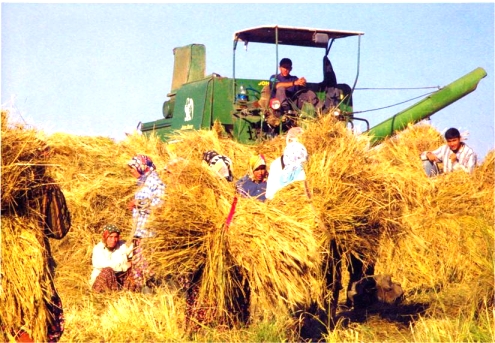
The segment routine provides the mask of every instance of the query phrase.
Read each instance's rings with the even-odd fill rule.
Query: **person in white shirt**
[[[269,175],[268,176],[266,190],[266,199],[272,200],[277,192],[286,186],[294,182],[307,180],[303,165],[308,161],[308,153],[304,145],[297,141],[291,141],[286,147],[282,156],[274,160],[270,165]]]
[[[102,240],[93,247],[92,260],[93,269],[90,280],[90,285],[95,292],[113,291],[125,288],[130,289],[132,286],[131,262],[131,258],[133,249],[133,245],[127,246],[123,240],[120,240],[120,229],[114,225],[110,224],[104,226],[102,234]]]
[[[455,128],[450,128],[445,133],[446,144],[433,151],[426,151],[421,154],[421,158],[426,175],[430,177],[440,174],[440,171],[436,163],[443,163],[443,173],[447,173],[459,170],[464,170],[465,172],[472,173],[477,163],[477,156],[473,150],[463,142],[461,140],[460,132]]]

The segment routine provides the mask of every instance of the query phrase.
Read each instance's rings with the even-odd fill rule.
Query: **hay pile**
[[[442,137],[429,126],[418,125],[410,128],[397,137],[385,143],[375,152],[377,161],[381,164],[388,165],[387,172],[381,177],[386,181],[387,189],[393,189],[401,209],[401,214],[396,219],[401,228],[400,236],[394,237],[387,237],[380,243],[378,268],[387,271],[396,276],[403,287],[409,291],[409,295],[426,294],[436,298],[439,291],[460,293],[447,300],[442,297],[442,311],[454,311],[464,304],[469,303],[478,308],[484,300],[493,304],[493,265],[492,261],[494,234],[493,230],[494,214],[494,151],[490,152],[476,169],[473,175],[460,172],[449,173],[435,178],[425,178],[422,172],[420,160],[410,158],[419,155],[420,151],[433,149],[444,143]]]
[[[235,188],[233,184],[217,177],[201,160],[202,152],[212,148],[222,154],[234,157],[234,173],[239,179],[247,170],[247,162],[251,154],[261,152],[255,148],[243,146],[231,141],[214,139],[214,133],[197,132],[175,138],[174,158],[183,158],[173,168],[171,173],[164,178],[167,188],[166,205],[154,212],[152,228],[160,234],[152,248],[157,270],[165,276],[174,278],[194,272],[204,265],[201,297],[216,305],[218,313],[226,313],[234,294],[245,280],[249,280],[253,300],[260,308],[272,309],[282,305],[288,306],[309,301],[319,284],[314,274],[321,259],[320,252],[313,230],[315,223],[314,213],[307,204],[305,211],[304,202],[308,202],[304,191],[294,192],[294,197],[287,197],[287,203],[266,204],[251,199],[239,198],[232,224],[227,229],[226,221],[235,197]],[[277,151],[270,152],[265,147],[265,155],[275,155]],[[297,207],[286,213],[293,206],[292,201],[298,203]],[[237,162],[245,167],[239,169]]]
[[[42,136],[32,129],[19,125],[9,124],[7,112],[2,112],[1,124],[2,134],[2,162],[1,183],[2,187],[1,202],[2,220],[1,251],[1,294],[0,323],[2,334],[1,338],[5,341],[14,339],[21,329],[29,334],[35,341],[47,341],[47,325],[46,320],[49,315],[46,304],[51,302],[53,288],[50,255],[50,247],[40,224],[41,218],[37,204],[33,200],[33,195],[46,181],[45,169],[48,164],[47,159],[49,152]]]
[[[443,143],[441,135],[429,126],[412,126],[398,136],[371,150],[367,136],[356,136],[331,117],[326,117],[309,124],[300,139],[307,148],[310,157],[306,166],[307,184],[296,183],[281,190],[273,200],[263,203],[250,199],[238,198],[235,214],[229,228],[225,223],[235,197],[234,185],[216,177],[201,161],[203,151],[213,150],[232,158],[235,181],[247,173],[250,154],[263,153],[269,163],[281,155],[285,146],[285,136],[254,146],[245,146],[221,137],[216,130],[178,133],[167,145],[156,138],[133,135],[120,142],[102,137],[81,137],[63,134],[50,135],[40,143],[35,139],[37,133],[2,124],[2,152],[9,148],[12,156],[22,156],[22,151],[36,149],[46,142],[52,153],[46,162],[50,175],[60,184],[68,202],[73,224],[71,231],[62,241],[53,242],[53,251],[58,264],[56,282],[58,290],[77,308],[77,299],[90,294],[87,282],[91,271],[91,250],[100,238],[101,227],[110,222],[123,228],[125,238],[129,239],[132,231],[131,215],[126,206],[136,190],[136,181],[128,172],[127,161],[139,152],[152,158],[166,187],[164,203],[150,218],[151,229],[159,235],[146,246],[157,275],[168,281],[204,268],[200,299],[216,308],[216,315],[226,317],[244,283],[249,282],[252,314],[288,312],[313,302],[321,304],[328,297],[322,267],[331,254],[329,241],[336,240],[343,255],[353,252],[360,255],[364,262],[376,262],[376,273],[391,273],[411,295],[421,288],[452,287],[457,283],[477,283],[476,301],[493,294],[491,256],[493,252],[493,175],[494,153],[490,153],[472,176],[462,173],[454,173],[431,179],[424,175],[419,158],[420,151],[434,148]],[[2,159],[2,218],[5,204],[12,204],[17,194],[27,187],[15,178],[22,173],[23,164],[10,161],[4,155]],[[30,261],[28,250],[22,255],[20,237],[36,230],[31,217],[21,217],[12,222],[10,231],[2,229],[3,238],[11,231],[14,246],[5,251],[2,238],[2,252],[17,249],[16,264],[23,260]],[[42,284],[32,284],[26,292],[40,298]],[[18,290],[25,286],[25,279],[10,279]],[[41,265],[37,260],[22,273],[29,275],[28,269],[39,270]],[[16,307],[11,301],[20,294],[17,290],[7,304]],[[2,325],[17,325],[13,318]],[[17,138],[15,142],[5,141],[8,136]],[[16,173],[5,173],[16,168]]]

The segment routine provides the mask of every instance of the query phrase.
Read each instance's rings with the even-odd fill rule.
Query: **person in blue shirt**
[[[247,175],[246,175],[236,182],[236,187],[239,194],[244,197],[251,197],[264,202],[266,199],[265,195],[266,191],[267,180],[268,174],[266,166],[266,161],[263,155],[254,155],[250,158],[249,165],[249,170]]]
[[[309,102],[316,106],[319,101],[317,96],[313,91],[306,89],[306,81],[305,77],[298,77],[290,74],[292,67],[292,61],[288,58],[282,58],[279,64],[279,73],[270,77],[270,81],[271,97],[279,100],[281,104],[282,113],[286,112],[292,109],[291,103],[294,103],[301,110],[303,102]]]

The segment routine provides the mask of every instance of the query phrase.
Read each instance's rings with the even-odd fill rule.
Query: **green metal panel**
[[[236,84],[231,86],[230,91],[234,100],[236,99],[237,93],[241,85],[245,88],[247,95],[247,102],[244,102],[236,100],[233,105],[231,119],[232,117],[232,134],[235,140],[244,144],[253,144],[258,142],[257,130],[259,130],[261,123],[264,119],[261,113],[256,113],[256,103],[260,98],[263,87],[270,84],[269,83],[268,79],[264,80],[260,79],[236,79]],[[244,112],[247,109],[251,110]]]
[[[199,80],[205,78],[206,58],[205,46],[201,44],[192,44],[182,47],[178,47],[173,50],[174,54],[174,70],[171,90],[171,94],[174,94],[183,84]]]
[[[145,134],[150,135],[153,130],[164,142],[172,132],[176,130],[181,130],[200,129],[202,124],[205,106],[205,103],[212,98],[207,96],[208,85],[212,82],[212,76],[195,82],[184,84],[170,100],[164,104],[164,116],[167,112],[168,118],[151,122],[143,123],[140,130]],[[170,114],[168,106],[172,106],[173,112]]]
[[[161,120],[151,121],[153,122],[142,123],[141,128],[141,130],[144,134],[148,136],[152,134],[156,134],[161,140],[166,141],[168,138],[167,134],[168,135],[171,131],[172,119],[159,119]]]
[[[211,128],[215,120],[217,120],[226,125],[232,124],[232,116],[233,102],[232,89],[233,79],[229,78],[215,77],[209,86],[207,96],[209,100],[205,105],[202,127],[205,128]]]
[[[372,146],[378,144],[388,137],[393,135],[398,131],[405,129],[409,123],[416,123],[435,113],[473,91],[477,88],[479,81],[487,75],[483,68],[478,68],[462,77],[415,104],[370,129],[367,134],[372,136],[371,142]]]
[[[185,84],[177,91],[174,109],[172,127],[173,130],[179,130],[200,129],[203,121],[205,107],[205,103],[209,102],[211,98],[207,96],[208,87],[214,79],[210,77],[201,80]]]

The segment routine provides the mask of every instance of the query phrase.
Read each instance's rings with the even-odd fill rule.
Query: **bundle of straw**
[[[157,210],[152,217],[152,229],[159,234],[153,244],[153,259],[159,273],[168,277],[175,277],[196,271],[203,266],[200,300],[208,298],[207,302],[216,304],[218,313],[226,313],[243,278],[248,280],[253,301],[267,308],[275,308],[282,303],[287,306],[310,301],[318,285],[315,274],[321,257],[313,231],[315,223],[314,214],[309,211],[300,211],[295,217],[291,216],[289,206],[276,203],[269,205],[250,199],[239,199],[233,221],[228,228],[226,222],[236,194],[234,185],[215,176],[201,159],[202,153],[207,150],[214,150],[233,159],[238,178],[243,176],[235,166],[241,164],[246,173],[249,156],[262,150],[240,145],[234,142],[218,140],[213,132],[199,132],[186,133],[175,137],[175,146],[172,150],[174,159],[181,159],[163,178],[167,185],[166,204]],[[306,194],[298,192],[297,199]],[[299,202],[290,195],[286,198]]]
[[[37,341],[46,341],[48,320],[50,313],[47,307],[51,301],[51,297],[55,291],[52,278],[50,248],[41,223],[41,216],[36,203],[32,200],[33,192],[43,185],[47,163],[48,150],[46,144],[39,136],[37,132],[22,125],[9,123],[8,113],[2,111],[2,212],[1,273],[2,285],[1,300],[3,305],[0,311],[1,325],[4,340],[14,340],[14,336],[23,330],[32,338]]]
[[[1,252],[2,268],[1,273],[2,284],[0,316],[3,336],[3,341],[14,341],[13,336],[19,333],[21,329],[26,332],[36,341],[47,341],[47,320],[50,315],[45,304],[50,302],[53,289],[47,260],[46,251],[37,221],[16,217],[2,217],[2,231]]]

